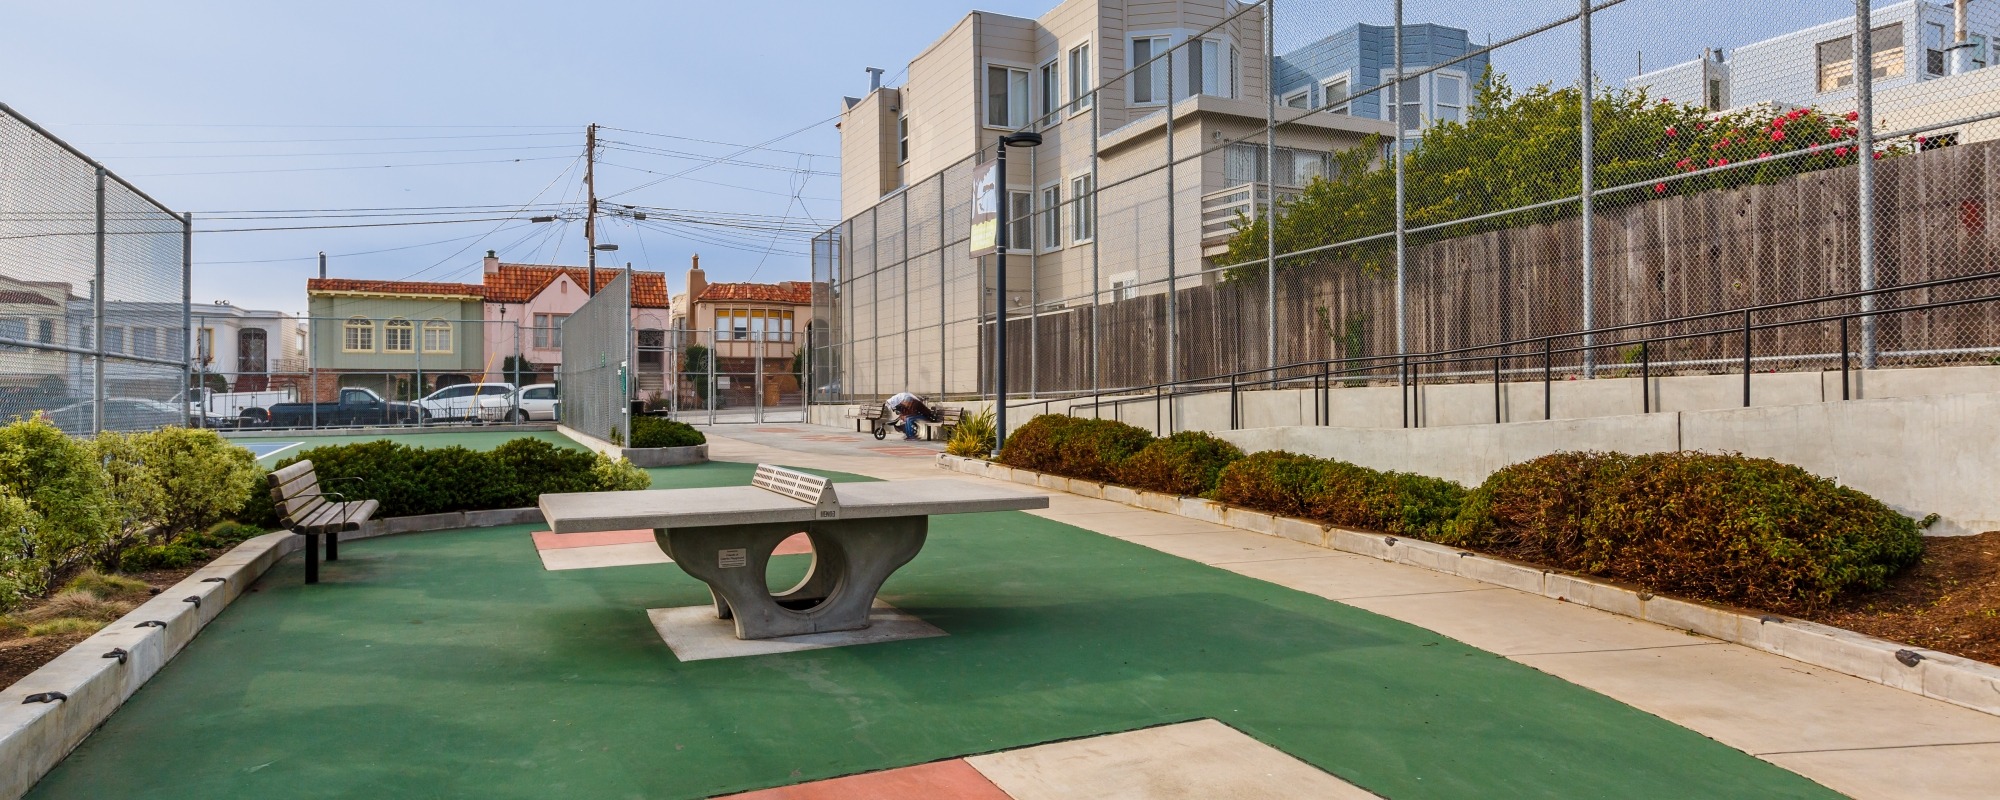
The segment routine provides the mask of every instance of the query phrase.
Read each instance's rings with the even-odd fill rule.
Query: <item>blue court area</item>
[[[267,466],[277,458],[287,452],[299,447],[304,443],[300,441],[280,442],[262,441],[237,442],[238,446],[250,451],[259,462]]]

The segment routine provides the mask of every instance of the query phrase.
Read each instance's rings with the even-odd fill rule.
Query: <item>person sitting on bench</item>
[[[903,392],[893,396],[885,402],[886,407],[897,417],[895,424],[903,431],[905,440],[911,441],[918,440],[916,432],[918,420],[936,423],[939,416],[927,405],[924,397],[908,392]]]

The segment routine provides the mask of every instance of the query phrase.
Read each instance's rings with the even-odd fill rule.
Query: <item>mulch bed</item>
[[[0,634],[0,689],[6,688],[90,636],[92,633],[73,633],[50,636],[4,638],[4,634]],[[203,563],[177,569],[166,569],[123,575],[143,581],[152,586],[156,594],[186,578],[225,550],[213,552]],[[30,611],[47,601],[35,599],[10,613],[17,614]]]
[[[1925,554],[1919,563],[1898,575],[1883,590],[1847,598],[1826,610],[1803,617],[1812,621],[1991,664],[2000,664],[2000,530],[1970,536],[1925,537]]]

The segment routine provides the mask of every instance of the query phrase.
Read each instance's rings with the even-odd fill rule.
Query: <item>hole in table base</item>
[[[813,559],[776,558],[780,556],[800,554],[811,555],[812,551],[809,539],[803,532],[785,540],[775,549],[773,558],[768,560],[766,568],[766,585],[774,588],[773,597],[782,597],[805,587],[812,577]],[[775,600],[779,606],[792,611],[808,612],[824,603],[825,596]],[[807,565],[803,575],[798,571],[802,562]]]

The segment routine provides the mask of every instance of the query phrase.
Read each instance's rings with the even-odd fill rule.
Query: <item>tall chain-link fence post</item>
[[[1870,0],[1856,0],[1853,59],[1857,107],[1856,132],[1858,137],[1856,230],[1858,254],[1859,290],[1867,292],[1876,289],[1875,256],[1875,195],[1873,95],[1873,50]],[[1864,370],[1875,368],[1877,359],[1877,319],[1872,316],[1862,316],[1861,321],[1861,365]],[[1872,294],[1860,297],[1861,310],[1865,313],[1875,310],[1876,300]]]
[[[94,277],[92,283],[93,343],[92,370],[93,377],[90,434],[95,435],[104,431],[104,414],[106,398],[105,383],[106,276],[107,272],[106,231],[106,188],[107,172],[101,165],[95,168],[95,184]]]
[[[1406,161],[1404,157],[1403,133],[1410,123],[1399,110],[1405,107],[1405,92],[1407,85],[1403,74],[1405,57],[1404,0],[1394,0],[1392,42],[1394,84],[1388,98],[1392,109],[1385,116],[1392,120],[1392,151],[1389,159],[1394,181],[1394,227],[1393,231],[1395,272],[1395,328],[1397,355],[1408,354],[1407,311]],[[1399,387],[1408,385],[1407,359],[1402,359],[1398,375]]]
[[[1276,345],[1275,250],[1276,155],[1275,138],[1277,95],[1275,89],[1277,57],[1276,52],[1274,0],[1264,0],[1264,48],[1265,52],[1264,93],[1266,97],[1265,146],[1265,194],[1264,224],[1266,236],[1266,366],[1275,372],[1279,362]]]
[[[195,390],[192,384],[193,355],[195,331],[192,316],[191,272],[192,262],[192,212],[186,212],[182,218],[182,251],[181,274],[182,289],[181,302],[182,322],[181,326],[182,396],[190,402],[182,402],[186,427],[194,427],[196,412],[193,402]],[[201,417],[205,421],[205,406]]]
[[[1090,156],[1091,196],[1090,200],[1091,228],[1091,340],[1089,344],[1091,377],[1091,389],[1093,393],[1102,391],[1101,380],[1101,333],[1102,289],[1100,265],[1101,243],[1104,235],[1100,226],[1101,205],[1099,201],[1100,161],[1099,152],[1101,99],[1093,86],[1091,90],[1090,141]]]
[[[1166,262],[1167,354],[1166,375],[1168,381],[1177,381],[1179,377],[1178,363],[1179,334],[1176,230],[1178,226],[1176,214],[1174,116],[1176,93],[1174,69],[1174,49],[1170,47],[1165,56],[1165,202],[1167,222],[1166,229]]]
[[[1594,82],[1592,58],[1592,0],[1580,0],[1579,32],[1581,53],[1579,79],[1580,103],[1580,158],[1581,308],[1583,335],[1582,370],[1584,379],[1594,379],[1596,358],[1593,348],[1595,320],[1594,307],[1595,273],[1593,223],[1594,202],[1593,198],[1595,145],[1593,124],[1594,112]]]

